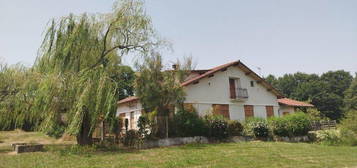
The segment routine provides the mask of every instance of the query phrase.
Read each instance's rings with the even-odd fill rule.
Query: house
[[[294,100],[285,98],[281,93],[262,78],[248,67],[240,61],[235,61],[206,70],[195,70],[191,71],[186,80],[181,84],[184,88],[186,95],[184,102],[185,106],[192,106],[198,113],[201,116],[211,113],[220,114],[230,119],[241,121],[249,117],[255,117],[266,118],[274,116],[281,116],[290,113],[294,113],[297,107],[312,107],[312,105]],[[136,129],[136,123],[143,111],[142,107],[138,98],[133,96],[118,101],[117,116],[126,120],[130,129]]]

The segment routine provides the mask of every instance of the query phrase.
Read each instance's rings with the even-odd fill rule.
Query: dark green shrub
[[[228,123],[228,135],[231,136],[238,136],[242,135],[243,127],[241,123],[237,121],[233,120],[229,120]]]
[[[123,144],[126,146],[133,147],[141,143],[142,142],[142,138],[139,132],[135,130],[128,130],[124,136],[123,139]]]
[[[175,115],[172,121],[171,122],[170,134],[170,136],[186,137],[197,136],[202,136],[206,135],[207,129],[205,123],[203,119],[199,117],[197,113],[193,111],[179,110]]]
[[[290,130],[288,130],[288,124],[289,124],[288,120],[284,117],[273,117],[268,120],[269,126],[269,128],[273,134],[273,135],[281,137],[290,136]]]
[[[60,138],[63,134],[65,131],[65,127],[61,125],[55,124],[51,129],[47,130],[46,134],[49,136],[56,138]]]
[[[356,135],[357,133],[357,110],[349,110],[351,111],[347,111],[344,120],[343,118],[339,126],[340,127],[344,129],[347,129],[353,131]]]
[[[269,132],[267,120],[260,118],[251,117],[253,118],[247,118],[244,124],[244,134],[249,136],[253,136],[257,138],[266,138],[269,136]]]
[[[150,121],[148,116],[144,114],[139,117],[137,125],[139,129],[138,132],[141,136],[145,138],[149,138],[151,133],[151,121]]]
[[[228,137],[228,123],[226,119],[223,116],[219,115],[209,115],[205,116],[205,119],[208,130],[208,132],[207,136],[210,137],[219,139],[223,139]]]
[[[273,135],[283,137],[287,136],[291,137],[296,136],[304,136],[308,134],[308,133],[311,129],[311,125],[310,118],[307,114],[301,112],[297,112],[299,113],[290,114],[286,116],[270,118],[269,121],[269,128],[273,134]]]
[[[289,124],[287,129],[290,131],[291,136],[303,136],[308,134],[308,133],[311,129],[311,123],[308,115],[304,114],[306,113],[298,112],[300,113],[296,113],[285,116]]]

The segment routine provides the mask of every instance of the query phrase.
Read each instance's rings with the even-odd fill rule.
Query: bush
[[[137,145],[139,145],[142,141],[142,137],[138,131],[134,130],[128,130],[124,136],[123,139],[123,143],[125,146],[134,147]]]
[[[267,138],[269,135],[269,131],[268,127],[267,120],[260,118],[256,118],[252,117],[247,119],[246,120],[244,124],[244,134],[249,136],[253,136],[257,138]]]
[[[273,135],[282,137],[287,136],[291,137],[296,136],[303,136],[308,134],[308,133],[311,129],[311,125],[309,117],[307,114],[300,112],[292,114],[282,117],[278,117],[270,118],[269,121],[269,127]]]
[[[241,123],[237,121],[233,120],[229,120],[228,123],[228,135],[231,136],[238,136],[242,135],[243,127]]]
[[[286,116],[286,120],[287,119],[289,123],[288,126],[288,130],[292,131],[290,132],[291,136],[303,136],[308,134],[308,133],[311,129],[311,123],[309,117],[304,113],[301,112],[292,114]]]
[[[320,130],[315,132],[316,136],[316,141],[319,143],[326,145],[334,145],[341,144],[341,136],[339,131],[337,130]]]
[[[51,137],[58,138],[59,138],[64,134],[65,130],[65,126],[60,125],[56,124],[51,128],[52,129],[47,130],[46,134]]]
[[[357,134],[355,133],[351,130],[342,128],[340,131],[341,139],[341,144],[351,146],[356,146],[357,144]]]
[[[353,131],[356,135],[357,133],[357,110],[353,110],[346,112],[346,117],[342,120],[340,125],[339,126],[344,129],[347,129]]]
[[[277,136],[282,137],[290,136],[291,132],[288,128],[288,120],[284,117],[273,117],[268,120],[269,125],[269,128],[273,134],[273,135]]]
[[[169,131],[170,136],[186,137],[197,136],[203,136],[207,134],[207,128],[203,119],[199,117],[197,113],[193,111],[192,111],[181,110],[176,113],[172,122],[172,127],[169,127],[170,131],[170,133]]]
[[[145,138],[149,138],[151,133],[151,121],[150,121],[148,116],[144,114],[139,117],[137,125],[139,129],[138,132],[141,136]]]
[[[219,115],[208,115],[204,117],[207,125],[208,131],[208,132],[207,136],[210,137],[220,139],[224,139],[228,137],[228,123],[226,119],[223,116]]]

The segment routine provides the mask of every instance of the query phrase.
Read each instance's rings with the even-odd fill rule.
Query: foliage
[[[311,125],[310,120],[308,115],[301,112],[296,112],[298,113],[291,114],[281,117],[274,117],[270,119],[269,120],[269,127],[273,134],[273,135],[282,137],[287,136],[291,137],[296,136],[303,136],[308,134],[308,133],[311,129]]]
[[[151,122],[147,114],[144,114],[139,117],[137,125],[139,129],[138,128],[138,132],[142,137],[147,138],[149,138],[152,132],[151,130],[152,126],[152,120]]]
[[[92,133],[100,118],[110,121],[115,121],[110,119],[115,117],[116,102],[118,98],[131,94],[130,82],[133,74],[129,69],[121,66],[121,57],[130,53],[143,55],[147,55],[154,51],[156,47],[162,44],[156,36],[151,24],[151,19],[145,14],[142,0],[120,0],[114,6],[112,12],[104,15],[92,15],[84,14],[76,16],[71,15],[52,21],[47,30],[36,61],[29,71],[19,70],[23,74],[30,73],[32,76],[20,75],[27,78],[29,82],[23,82],[20,78],[17,82],[16,88],[9,90],[7,86],[1,87],[6,89],[9,94],[14,96],[7,96],[4,104],[0,106],[0,120],[7,120],[1,127],[10,129],[15,123],[16,127],[29,123],[36,125],[38,129],[47,132],[64,122],[60,118],[62,114],[66,114],[65,132],[77,137],[77,142],[82,145],[91,144]],[[127,86],[119,86],[124,82],[129,82]]]
[[[132,147],[136,147],[136,146],[141,144],[142,142],[142,137],[140,133],[138,131],[134,130],[128,130],[124,136],[123,139],[123,143],[125,146]]]
[[[288,129],[289,125],[288,127],[289,122],[285,116],[283,117],[273,117],[269,119],[269,128],[272,132],[273,135],[281,137],[291,136],[291,130]]]
[[[229,120],[228,123],[228,135],[231,136],[238,136],[242,135],[243,129],[243,125],[239,122],[235,120]]]
[[[228,123],[226,119],[221,115],[206,115],[204,119],[205,119],[206,125],[207,123],[208,132],[207,136],[210,137],[219,139],[223,139],[228,137],[229,136],[228,131]]]
[[[182,106],[185,96],[185,94],[181,85],[181,80],[182,74],[187,72],[191,67],[189,61],[181,65],[177,65],[179,69],[167,71],[163,71],[163,67],[162,58],[159,53],[153,53],[152,55],[145,57],[143,63],[137,63],[136,66],[138,70],[137,76],[135,80],[135,84],[136,94],[139,97],[145,111],[152,111],[156,110],[158,116],[157,120],[158,130],[158,137],[165,137],[166,133],[166,119],[171,111],[172,112],[174,111],[169,108]]]
[[[290,127],[291,133],[294,136],[302,136],[307,135],[307,134],[311,129],[311,123],[308,116],[306,114],[302,113],[295,113],[293,114],[287,115],[286,118],[289,122],[291,124],[287,125]]]
[[[341,143],[341,136],[339,131],[337,130],[319,130],[321,131],[316,131],[316,138],[317,142],[318,142],[325,145],[337,145]]]
[[[343,128],[341,128],[340,131],[342,145],[355,146],[357,145],[357,134],[351,130]]]
[[[114,70],[113,69],[113,74],[112,78],[116,81],[117,87],[116,85],[117,89],[118,87],[116,95],[118,95],[118,100],[120,100],[125,98],[129,96],[133,96],[134,92],[134,84],[135,74],[131,67],[127,66],[116,66]]]
[[[357,133],[357,110],[352,110],[347,112],[345,117],[341,122],[339,126],[342,128],[353,131],[356,135]]]
[[[342,128],[343,129],[333,130],[321,130],[313,132],[314,136],[314,140],[318,143],[325,145],[342,145],[353,146],[357,145],[357,134],[350,130]]]
[[[338,126],[338,127],[341,131],[341,140],[343,144],[348,145],[357,145],[357,110],[353,110],[353,108],[351,108],[352,110],[346,112],[345,118],[344,118]]]
[[[175,113],[175,114],[173,118],[173,128],[172,126],[170,130],[171,130],[170,135],[173,136],[184,137],[203,136],[207,134],[207,128],[203,119],[201,119],[195,111],[189,111],[182,109]]]
[[[267,120],[261,118],[251,117],[247,119],[246,119],[244,123],[244,134],[248,136],[252,136],[258,138],[267,138],[269,135],[269,130]]]
[[[326,118],[326,117],[322,115],[320,111],[315,108],[307,108],[305,113],[307,114],[310,121],[319,121]],[[302,112],[304,111],[298,110],[295,112]]]
[[[349,88],[345,91],[344,102],[344,107],[345,111],[348,111],[353,110],[357,111],[357,73],[356,76],[352,82]]]
[[[343,116],[343,104],[344,94],[345,90],[349,87],[351,82],[353,78],[350,73],[342,70],[336,71],[330,71],[325,73],[320,76],[313,74],[307,74],[299,72],[292,74],[285,74],[284,76],[277,78],[271,74],[265,79],[269,82],[276,88],[282,92],[286,96],[298,100],[311,102],[321,113],[321,117],[327,117],[334,120],[340,120]]]

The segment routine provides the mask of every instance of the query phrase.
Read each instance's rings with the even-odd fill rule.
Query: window
[[[226,118],[229,119],[230,119],[229,110],[229,105],[227,104],[214,104],[212,105],[213,109],[213,114],[220,115],[221,115]]]
[[[230,78],[229,81],[230,96],[231,99],[235,99],[236,97],[236,90],[235,79]]]
[[[244,105],[245,118],[252,117],[254,117],[254,106],[252,105]]]
[[[274,111],[273,106],[266,106],[266,113],[268,118],[271,117],[275,116],[274,115]]]
[[[254,81],[250,81],[251,88],[252,87],[254,87]]]
[[[240,79],[238,78],[229,78],[229,82],[230,96],[231,99],[235,99],[239,96],[239,92],[238,94],[240,87],[241,89],[240,84]]]

